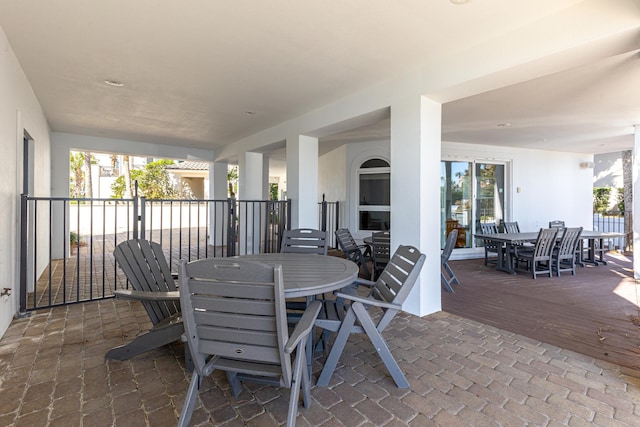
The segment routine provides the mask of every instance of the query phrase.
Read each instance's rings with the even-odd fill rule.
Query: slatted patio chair
[[[367,264],[367,260],[370,259],[371,251],[369,245],[358,245],[354,239],[348,228],[341,228],[335,231],[335,236],[339,247],[343,252],[346,258],[357,264],[363,269],[366,276],[369,276],[370,274]]]
[[[527,268],[532,274],[534,280],[538,274],[547,274],[552,278],[552,255],[556,242],[556,237],[559,229],[555,226],[554,228],[540,229],[534,246],[530,248],[528,247],[516,246],[514,255],[516,262],[524,260],[527,264]]]
[[[383,231],[381,232],[376,232],[372,233],[371,255],[373,263],[371,278],[372,281],[375,281],[379,275],[384,269],[389,261],[390,257],[390,231]]]
[[[549,222],[549,228],[564,228],[565,226],[565,221],[559,220],[553,220]]]
[[[561,272],[566,272],[570,271],[572,275],[576,275],[576,252],[579,246],[580,238],[583,229],[581,226],[576,228],[565,228],[562,237],[553,252],[552,257],[554,267],[557,274],[559,277]]]
[[[153,325],[149,331],[137,337],[128,344],[113,348],[106,353],[106,359],[125,360],[140,354],[168,344],[181,339],[184,329],[180,311],[179,294],[162,249],[158,243],[139,239],[131,239],[118,244],[114,252],[115,260],[124,273],[131,285],[131,289],[119,289],[114,291],[116,297],[140,301],[144,307]],[[189,350],[185,348],[186,364],[190,366]]]
[[[295,426],[299,398],[301,390],[305,408],[310,405],[310,379],[305,357],[308,338],[321,306],[320,301],[314,301],[309,306],[291,334],[288,331],[284,294],[284,286],[281,266],[272,267],[259,263],[234,259],[209,258],[191,262],[182,261],[180,272],[180,300],[185,326],[185,334],[194,362],[194,370],[177,426],[188,426],[192,415],[202,379],[217,370],[225,371],[234,398],[242,392],[242,381],[291,388],[286,426]]]
[[[447,237],[444,248],[441,254],[441,281],[442,285],[446,291],[453,293],[454,290],[451,284],[459,284],[459,281],[451,268],[448,263],[449,259],[454,248],[456,244],[457,238],[457,230],[453,229]],[[449,277],[447,278],[445,275],[445,271]]]
[[[502,256],[501,252],[503,249],[502,244],[484,240],[485,258],[484,263],[486,267],[489,262],[497,262],[497,260],[490,259],[489,256],[490,253],[494,253],[498,255],[498,256]],[[498,234],[498,229],[495,223],[481,223],[480,226],[482,234]]]
[[[503,225],[503,229],[505,233],[520,233],[519,225],[517,221],[515,222],[504,222]]]
[[[329,242],[327,232],[315,229],[302,228],[300,229],[290,229],[284,231],[281,246],[281,253],[291,253],[310,254],[327,255]],[[296,322],[306,308],[308,302],[312,298],[298,298],[287,301],[287,307],[289,311],[289,319],[291,323]]]
[[[360,279],[355,283],[369,288],[368,296],[359,296],[356,287],[348,287],[337,293],[335,299],[323,300],[324,308],[315,324],[324,330],[321,336],[326,344],[330,335],[337,332],[337,334],[325,363],[316,385],[327,386],[345,346],[348,337],[352,334],[366,334],[392,377],[399,388],[408,388],[409,384],[394,358],[382,334],[384,330],[400,310],[418,277],[426,256],[411,246],[400,246],[393,256],[376,282]],[[368,310],[379,311],[373,318]]]
[[[300,229],[292,229],[284,231],[281,245],[281,253],[293,253],[314,254],[327,255],[329,242],[328,239],[327,232],[315,229],[302,228]]]

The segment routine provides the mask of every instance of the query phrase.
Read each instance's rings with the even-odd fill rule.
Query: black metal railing
[[[38,309],[113,297],[113,291],[128,285],[125,277],[115,264],[113,251],[118,243],[131,238],[142,238],[158,242],[162,246],[172,271],[177,272],[180,259],[194,260],[205,257],[228,256],[278,251],[283,230],[290,227],[290,203],[284,201],[192,200],[148,200],[144,198],[118,199],[48,198],[23,196],[21,200],[20,298],[20,313]]]
[[[615,232],[625,234],[624,212],[609,212],[605,213],[593,213],[593,230],[605,232]],[[619,237],[621,238],[605,239],[604,246],[611,250],[624,250],[625,246],[625,237]]]
[[[318,203],[318,208],[319,210],[318,215],[319,229],[328,232],[329,244],[331,247],[336,248],[335,231],[340,228],[340,223],[339,219],[340,217],[339,202],[327,202],[323,196],[323,201]]]

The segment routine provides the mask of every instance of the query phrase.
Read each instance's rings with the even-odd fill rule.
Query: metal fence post
[[[228,206],[228,210],[227,237],[227,256],[236,256],[236,223],[237,223],[235,211],[236,205],[236,201],[233,197],[227,199]]]
[[[324,193],[322,197],[321,208],[321,230],[326,232],[327,228],[327,203],[325,199],[325,195]]]
[[[135,181],[134,193],[133,198],[133,236],[134,240],[139,238],[138,223],[138,214],[139,208],[138,203],[139,205],[138,196],[138,183],[139,182]]]
[[[27,234],[28,228],[28,195],[24,194],[21,194],[21,217],[20,234],[21,232],[20,241],[20,266],[19,279],[20,283],[19,296],[19,308],[18,317],[20,318],[28,316],[26,309],[27,301],[27,271],[28,265],[27,258],[28,250],[27,246],[28,238]]]

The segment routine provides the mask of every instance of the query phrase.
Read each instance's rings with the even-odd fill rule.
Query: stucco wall
[[[4,32],[0,29],[0,148],[2,152],[0,159],[0,234],[5,244],[0,246],[0,288],[11,288],[11,296],[0,297],[0,337],[4,334],[18,308],[19,283],[18,266],[19,195],[22,189],[22,152],[24,131],[26,130],[34,142],[33,167],[34,196],[48,196],[50,189],[50,146],[49,127],[40,105],[13,52]]]

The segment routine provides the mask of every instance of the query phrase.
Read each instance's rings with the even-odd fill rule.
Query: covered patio
[[[631,302],[612,293],[613,289],[634,286],[629,258],[612,255],[610,265],[580,269],[577,276],[534,280],[525,275],[511,276],[483,266],[481,259],[452,262],[461,282],[456,293],[443,295],[443,311],[421,318],[403,312],[384,333],[412,388],[400,390],[386,374],[369,341],[352,336],[329,386],[312,388],[313,406],[299,411],[298,425],[322,426],[467,425],[636,425],[640,412],[640,373],[638,369],[639,328],[628,319]],[[113,299],[61,307],[37,312],[30,317],[14,321],[0,342],[0,425],[120,426],[174,426],[190,379],[184,368],[182,344],[175,344],[124,362],[104,361],[105,352],[148,328],[148,317],[140,304]],[[193,419],[194,425],[279,425],[285,422],[289,390],[249,385],[237,400],[232,398],[224,374],[216,374],[205,381]],[[604,321],[596,316],[595,304],[612,315]],[[604,290],[591,304],[585,289]],[[526,312],[515,302],[529,298]],[[320,373],[321,358],[315,359],[314,374]],[[572,320],[584,327],[570,330]]]

